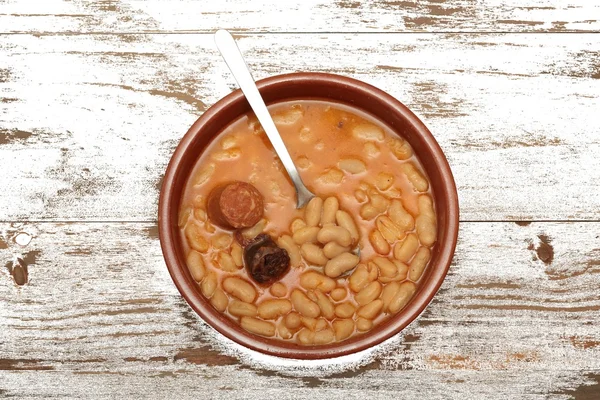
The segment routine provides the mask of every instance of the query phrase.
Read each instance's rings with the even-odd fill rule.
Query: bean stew
[[[179,226],[188,268],[200,291],[216,310],[225,314],[250,333],[305,345],[317,345],[342,341],[354,335],[364,334],[406,306],[416,291],[437,240],[436,213],[429,181],[409,144],[384,124],[366,113],[342,104],[317,100],[298,100],[274,104],[268,108],[306,186],[317,195],[302,209],[296,210],[294,189],[261,126],[252,113],[240,118],[223,130],[198,159],[186,184],[179,213]]]

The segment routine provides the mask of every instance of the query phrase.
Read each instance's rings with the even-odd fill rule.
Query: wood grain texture
[[[182,0],[169,2],[168,7],[163,0],[111,0],[95,1],[87,0],[71,1],[49,0],[34,2],[26,0],[0,2],[0,33],[49,33],[64,32],[85,33],[211,32],[221,28],[242,32],[468,32],[587,32],[600,30],[600,4],[587,0],[554,1],[550,0],[492,0],[476,1],[454,0],[405,0],[401,1],[383,0],[363,1],[341,0],[309,0],[279,1],[275,0],[231,1]]]
[[[419,115],[434,134],[450,161],[459,188],[462,220],[598,220],[600,216],[600,196],[592,189],[600,177],[600,120],[597,113],[600,108],[600,34],[411,35],[328,35],[270,35],[241,37],[239,42],[257,78],[293,71],[321,71],[349,75],[384,89],[407,105]],[[0,186],[5,189],[0,199],[0,220],[155,220],[160,178],[179,139],[193,122],[208,107],[237,86],[217,53],[211,35],[144,35],[54,36],[0,35],[0,158],[3,162]]]
[[[10,262],[16,254],[26,262],[29,272],[29,282],[18,286],[5,268],[0,274],[0,393],[5,396],[30,397],[64,396],[181,398],[225,396],[235,398],[314,398],[322,395],[334,399],[365,397],[386,398],[425,396],[432,399],[525,398],[568,398],[575,393],[598,393],[600,361],[600,301],[597,296],[600,285],[600,223],[533,223],[528,225],[508,223],[463,223],[453,266],[438,295],[418,320],[381,350],[376,360],[356,369],[341,372],[323,367],[305,367],[295,370],[251,353],[236,353],[231,345],[200,321],[176,291],[162,259],[154,225],[141,223],[18,223],[0,225],[0,262]],[[13,240],[21,232],[33,237],[28,246],[20,246]]]
[[[241,37],[240,44],[258,78],[292,71],[324,71],[353,76],[382,88],[405,103],[425,121],[447,155],[459,186],[462,220],[542,220],[571,219],[594,220],[600,218],[600,197],[591,189],[600,176],[600,121],[597,117],[600,104],[600,35],[510,35],[290,35]],[[180,137],[204,110],[236,86],[216,52],[210,35],[135,35],[92,37],[88,36],[68,37],[0,36],[2,57],[0,147],[3,170],[0,185],[6,189],[0,200],[0,220],[154,220],[161,175]]]
[[[0,0],[0,363],[0,398],[105,398],[384,399],[399,398],[454,399],[596,399],[600,397],[600,199],[597,188],[600,175],[600,34],[600,3],[586,0],[444,0],[304,1],[105,0]],[[257,78],[293,71],[323,71],[352,76],[380,87],[408,105],[432,131],[450,160],[460,194],[462,224],[454,263],[439,293],[424,313],[399,336],[357,357],[320,363],[298,363],[261,356],[223,339],[195,315],[175,289],[162,259],[155,220],[159,186],[166,164],[183,133],[209,106],[236,87],[208,34],[221,27],[233,30]]]

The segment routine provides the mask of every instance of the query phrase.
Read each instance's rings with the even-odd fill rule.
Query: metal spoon
[[[306,188],[275,125],[259,92],[249,69],[242,55],[231,34],[225,30],[218,30],[215,34],[215,42],[222,56],[249,103],[257,118],[263,128],[294,185],[297,196],[297,208],[303,207],[315,195]]]

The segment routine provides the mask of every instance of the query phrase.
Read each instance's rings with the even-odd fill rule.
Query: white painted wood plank
[[[72,2],[49,0],[34,2],[27,0],[12,1],[0,3],[0,33],[13,32],[39,33],[56,32],[210,32],[222,27],[237,31],[272,32],[491,32],[600,31],[600,5],[593,1],[581,0],[554,1],[550,0],[485,0],[481,1],[448,0],[402,1],[380,0],[375,1],[325,0],[279,1],[275,0],[231,1],[180,0],[167,2],[163,0],[80,1]]]
[[[459,400],[499,399],[552,400],[595,399],[599,390],[597,374],[590,372],[581,376],[574,372],[536,371],[469,371],[459,370],[437,371],[386,371],[373,378],[374,373],[368,372],[354,376],[330,379],[277,377],[267,371],[258,374],[234,367],[216,371],[212,368],[163,372],[160,363],[156,362],[150,371],[133,371],[126,374],[109,374],[79,373],[65,374],[54,371],[23,371],[0,374],[8,383],[5,395],[20,398],[43,398],[53,396],[68,398],[137,398],[160,399],[168,398],[187,399],[235,399],[258,400],[266,399],[301,400],[329,399],[333,400],[364,399],[406,399]],[[245,384],[246,388],[242,391],[237,389],[239,384]]]
[[[600,118],[600,35],[591,34],[428,35],[267,35],[240,38],[240,44],[257,78],[293,71],[321,71],[349,75],[378,86],[404,102],[423,119],[446,152],[458,183],[462,220],[526,220],[571,219],[594,220],[600,219],[600,193],[595,189],[600,175]],[[0,220],[155,220],[160,178],[178,140],[205,108],[236,87],[233,80],[217,53],[211,35],[113,35],[68,37],[12,35],[0,37],[0,156],[3,172],[0,176]]]
[[[354,370],[362,360],[350,359],[347,366],[333,365],[295,364],[238,350],[201,322],[179,295],[171,281],[163,261],[154,225],[139,223],[72,223],[2,224],[0,228],[0,264],[11,261],[14,255],[20,255],[28,265],[28,283],[19,286],[5,267],[0,274],[0,394],[19,397],[83,396],[87,397],[144,396],[163,398],[170,392],[178,398],[221,395],[250,398],[279,397],[315,398],[322,395],[337,399],[366,395],[391,399],[396,394],[411,397],[424,390],[430,398],[478,399],[483,397],[566,398],[575,391],[599,389],[597,371],[600,367],[600,301],[597,296],[600,284],[600,223],[533,223],[526,226],[508,223],[462,223],[455,261],[439,293],[421,317],[404,331],[404,337],[397,337],[376,351],[376,360]],[[13,239],[23,231],[33,237],[27,246],[19,246]]]

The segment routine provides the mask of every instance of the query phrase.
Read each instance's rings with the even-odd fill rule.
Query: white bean
[[[295,310],[304,316],[312,318],[317,318],[320,314],[320,310],[319,306],[308,298],[301,290],[295,289],[291,295],[291,301],[293,305]]]
[[[270,337],[275,335],[275,326],[272,322],[264,321],[258,319],[253,317],[243,316],[240,321],[241,327],[250,332],[258,335]]]
[[[374,323],[370,320],[365,318],[357,318],[356,322],[356,326],[357,330],[361,332],[365,332],[371,329]]]
[[[351,336],[354,330],[354,321],[351,319],[337,319],[332,323],[335,334],[336,341],[341,341]]]
[[[316,227],[308,227],[302,228],[296,231],[293,235],[293,239],[296,244],[301,245],[305,243],[313,243],[317,241],[317,236],[321,228],[314,226]]]
[[[291,312],[284,318],[284,322],[287,328],[290,329],[294,330],[300,327],[300,326],[302,322],[300,314],[299,314],[295,312]]]
[[[258,305],[258,316],[264,319],[275,319],[290,312],[292,308],[292,305],[289,300],[285,299],[269,299],[264,301]]]
[[[333,300],[336,301],[340,301],[346,298],[347,294],[347,290],[344,288],[342,286],[331,291],[330,295]]]
[[[362,219],[366,220],[370,220],[374,218],[382,212],[380,211],[370,203],[366,203],[361,206],[359,213]]]
[[[413,216],[407,212],[402,203],[400,199],[393,199],[390,206],[388,212],[390,219],[404,231],[412,230],[415,224]]]
[[[339,202],[337,198],[333,196],[327,198],[324,202],[323,207],[323,212],[321,218],[321,226],[324,226],[325,224],[334,223],[336,218],[336,213],[339,208]]]
[[[301,319],[302,325],[311,330],[314,331],[316,330],[317,323],[317,319],[315,318],[311,318],[302,316]]]
[[[419,246],[419,242],[416,234],[412,233],[405,238],[403,242],[396,244],[394,248],[394,257],[399,260],[405,263],[410,261],[410,260],[416,252]]]
[[[196,195],[192,201],[192,207],[196,208],[200,208],[205,207],[205,201],[204,196],[199,194],[200,195]]]
[[[340,318],[350,318],[353,316],[356,309],[354,305],[351,303],[347,301],[340,304],[336,306],[334,311],[336,316]]]
[[[403,230],[397,225],[388,217],[383,215],[376,218],[376,225],[378,230],[386,240],[388,243],[393,244],[396,240],[404,238],[405,234]]]
[[[204,223],[204,229],[205,229],[207,233],[214,233],[216,229],[215,229],[214,225],[211,224],[210,220],[207,219]]]
[[[422,244],[426,246],[432,246],[435,242],[437,238],[437,233],[436,220],[434,216],[424,214],[418,216],[416,220],[416,228],[419,239]]]
[[[381,128],[373,124],[369,123],[362,123],[353,127],[352,132],[353,136],[358,139],[373,141],[381,141],[385,138],[384,132]]]
[[[229,254],[224,252],[219,252],[216,261],[217,266],[222,270],[226,272],[236,272],[239,268],[234,261],[233,257]]]
[[[328,261],[327,262],[324,269],[325,274],[330,277],[335,278],[341,275],[355,267],[358,263],[360,259],[354,254],[350,253],[343,253]]]
[[[390,250],[390,246],[383,236],[379,230],[373,230],[369,235],[369,239],[372,245],[374,250],[378,253],[382,255],[387,255]]]
[[[368,277],[369,282],[376,280],[379,275],[379,269],[371,263],[370,263],[367,265]]]
[[[287,289],[286,287],[283,283],[279,282],[275,282],[270,288],[270,292],[273,296],[278,297],[284,297],[287,293]]]
[[[319,230],[317,236],[317,240],[321,243],[325,244],[334,241],[342,246],[349,246],[352,242],[352,238],[350,232],[346,229],[340,226],[327,225]]]
[[[338,243],[334,242],[328,242],[323,248],[323,253],[327,258],[331,259],[341,254],[350,250],[350,247],[346,246],[340,246]]]
[[[352,216],[346,211],[338,210],[335,215],[336,220],[338,225],[343,228],[347,230],[350,234],[353,243],[357,243],[360,238],[358,229]]]
[[[406,279],[408,272],[408,266],[402,262],[398,260],[393,260],[393,262],[396,268],[396,271],[394,275],[390,277],[379,277],[379,281],[383,283],[388,283],[394,281],[402,281]]]
[[[194,186],[201,185],[208,181],[212,176],[215,172],[216,166],[214,163],[210,163],[196,174],[192,180],[194,182]]]
[[[206,273],[206,269],[205,266],[204,261],[201,254],[197,251],[191,250],[188,254],[186,259],[186,263],[190,272],[192,276],[196,282],[201,282],[204,277]]]
[[[219,161],[223,161],[232,160],[240,157],[242,152],[240,148],[235,147],[225,150],[219,151],[213,154],[212,157],[215,160]]]
[[[319,345],[326,344],[332,341],[335,337],[334,332],[331,328],[326,328],[328,329],[318,330],[314,335],[313,340],[314,344]]]
[[[323,318],[319,318],[315,326],[315,331],[319,331],[325,329],[330,326],[329,325],[328,322]]]
[[[390,282],[382,289],[381,299],[383,303],[383,311],[386,312],[389,310],[389,306],[391,302],[397,294],[399,290],[400,286],[400,282]]]
[[[207,219],[207,215],[205,210],[201,208],[195,208],[194,211],[194,218],[200,222],[205,222]]]
[[[313,265],[322,266],[326,264],[329,260],[324,254],[322,249],[318,246],[314,244],[310,243],[306,243],[301,246],[300,251],[303,257],[308,263]]]
[[[241,246],[235,241],[234,241],[231,247],[231,255],[234,261],[235,265],[240,269],[243,265],[243,250]]]
[[[376,158],[380,153],[379,147],[374,143],[372,142],[368,142],[364,144],[363,148],[363,152],[366,156],[368,158]]]
[[[299,218],[297,218],[293,220],[290,226],[290,230],[292,233],[293,234],[300,229],[306,227],[306,223],[303,219]]]
[[[237,141],[236,137],[232,135],[228,135],[221,140],[220,144],[222,149],[229,149],[234,147],[237,145]]]
[[[246,238],[251,239],[255,237],[263,232],[267,224],[267,220],[263,218],[252,227],[244,229],[241,231],[243,236]]]
[[[309,127],[304,126],[300,129],[299,134],[299,140],[305,143],[311,142],[313,139],[313,135]]]
[[[317,300],[316,302],[319,307],[321,311],[321,315],[328,319],[332,319],[334,316],[334,304],[330,301],[328,297],[318,290],[315,290],[314,293],[316,296]]]
[[[232,242],[232,236],[228,234],[224,233],[220,233],[213,235],[211,239],[211,243],[214,248],[220,250],[224,249],[230,246]]]
[[[377,209],[380,213],[384,212],[388,209],[390,204],[390,200],[386,197],[376,192],[373,192],[369,194],[371,202],[371,203],[375,209]]]
[[[290,258],[290,262],[291,266],[295,268],[301,266],[302,260],[299,247],[296,244],[291,236],[287,235],[283,235],[277,239],[278,246],[286,250]]]
[[[368,200],[368,197],[365,191],[359,189],[355,191],[354,194],[355,197],[358,202],[362,203]]]
[[[220,312],[224,312],[227,308],[227,307],[229,300],[225,293],[220,289],[217,288],[214,292],[210,300],[210,301],[214,308]]]
[[[344,177],[344,173],[340,170],[336,168],[331,168],[319,177],[318,180],[320,183],[330,185],[339,185],[342,181]]]
[[[189,207],[187,207],[179,213],[178,220],[178,226],[179,228],[183,228],[186,224],[188,222],[189,218],[192,213],[192,209]]]
[[[390,138],[387,142],[388,146],[397,159],[401,160],[405,160],[409,159],[412,155],[412,151],[410,145],[405,140],[397,138]]]
[[[336,282],[332,279],[322,274],[315,271],[309,271],[302,274],[299,279],[300,285],[305,289],[309,290],[313,290],[317,289],[325,293],[332,291],[336,286]]]
[[[277,125],[292,125],[298,122],[304,116],[304,111],[301,105],[295,104],[290,108],[286,110],[277,113],[272,116],[273,122]]]
[[[309,291],[307,292],[306,293],[307,297],[312,301],[316,303],[317,302],[317,298],[314,292],[315,291]]]
[[[356,302],[360,305],[365,305],[369,303],[378,298],[381,293],[382,289],[382,285],[378,281],[374,281],[370,283],[355,296]]]
[[[213,294],[217,286],[217,278],[216,274],[212,271],[209,271],[203,280],[201,284],[201,289],[202,293],[206,298],[210,298]]]
[[[366,171],[366,165],[361,160],[353,158],[346,159],[341,159],[338,163],[338,167],[343,170],[351,174],[357,174],[362,173]]]
[[[307,169],[311,167],[312,163],[307,157],[301,156],[296,159],[296,166],[300,169]]]
[[[409,281],[404,281],[400,286],[396,294],[389,304],[388,308],[391,313],[395,313],[399,311],[405,307],[414,294],[416,290],[416,285]]]
[[[309,226],[317,226],[321,219],[321,214],[323,206],[323,200],[319,197],[313,197],[308,203],[305,209],[305,214],[304,219],[308,227]]]
[[[226,292],[243,301],[248,303],[252,303],[256,296],[256,290],[253,285],[244,280],[240,278],[234,277],[227,277],[223,282],[223,287]]]
[[[429,249],[426,247],[421,247],[417,252],[414,258],[410,264],[409,274],[409,278],[413,281],[417,281],[421,276],[426,266],[430,259],[431,254]]]
[[[370,262],[369,267],[362,264],[357,267],[352,274],[349,279],[349,288],[356,293],[360,292],[363,289],[371,282],[377,278],[378,271],[376,266],[372,266]]]
[[[429,184],[427,180],[423,175],[410,161],[401,165],[401,169],[416,190],[420,192],[425,192],[429,189]]]
[[[277,326],[277,331],[282,339],[286,339],[287,340],[292,338],[293,337],[293,333],[288,329],[284,323],[279,323]]]
[[[381,299],[377,299],[361,307],[357,311],[357,316],[373,320],[378,316],[381,311],[383,307],[383,302]]]
[[[397,274],[397,268],[395,264],[389,259],[385,257],[374,257],[373,261],[379,269],[379,275],[385,277],[391,277]]]
[[[185,235],[189,244],[191,248],[202,253],[206,252],[209,248],[209,244],[207,240],[203,237],[203,233],[198,225],[194,223],[188,223],[185,229]]]
[[[243,302],[234,298],[229,304],[228,310],[231,315],[238,317],[245,316],[249,316],[253,317],[257,315],[257,308],[254,304]]]
[[[298,332],[297,338],[300,344],[306,345],[310,345],[314,343],[314,338],[315,334],[312,330],[305,328],[304,328]]]
[[[393,184],[394,180],[394,176],[391,174],[384,172],[380,172],[377,176],[375,181],[375,185],[379,190],[384,191],[390,188]]]

